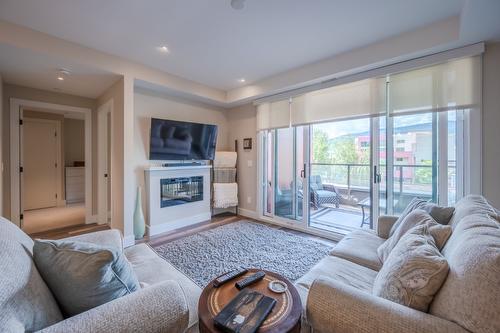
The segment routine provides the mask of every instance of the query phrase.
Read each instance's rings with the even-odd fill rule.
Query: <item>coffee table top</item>
[[[259,329],[259,332],[288,332],[300,328],[300,319],[302,307],[299,295],[293,284],[287,279],[276,273],[265,271],[266,275],[262,280],[245,288],[248,288],[259,292],[267,296],[275,298],[277,302],[272,311]],[[234,279],[217,288],[213,288],[213,281],[211,281],[201,294],[198,306],[200,326],[200,332],[221,332],[213,325],[213,318],[221,311],[223,307],[237,295],[239,291],[235,286],[235,282],[260,270],[256,269],[249,269],[249,272],[244,275]],[[288,285],[288,290],[281,294],[273,292],[267,287],[270,281],[279,280],[284,282]]]

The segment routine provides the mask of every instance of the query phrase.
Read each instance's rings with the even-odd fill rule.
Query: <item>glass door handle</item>
[[[380,183],[381,181],[381,177],[380,173],[377,172],[378,170],[377,166],[374,166],[373,169],[373,181],[376,185],[376,183]]]
[[[304,164],[303,168],[300,172],[300,177],[302,178],[306,178],[306,171],[305,173],[306,168],[306,164]]]

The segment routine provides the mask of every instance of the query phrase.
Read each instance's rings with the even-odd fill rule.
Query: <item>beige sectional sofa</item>
[[[166,261],[162,259],[144,243],[124,249],[125,255],[130,262],[141,284],[141,290],[72,317],[64,319],[47,286],[38,272],[32,258],[33,241],[16,226],[4,218],[0,219],[0,332],[30,332],[35,331],[68,333],[93,332],[197,332],[197,302],[202,289]],[[75,237],[67,238],[115,247],[123,250],[122,237],[118,230],[107,230]]]
[[[329,255],[318,263],[304,276],[295,282],[305,307],[305,332],[312,327],[315,333],[338,332],[347,333],[354,332],[448,332],[452,333],[469,332],[500,332],[500,318],[498,311],[500,304],[500,225],[497,212],[483,197],[470,195],[456,203],[454,214],[450,222],[453,232],[442,251],[450,267],[447,279],[435,297],[427,314],[376,296],[371,293],[374,280],[382,265],[377,254],[377,249],[388,237],[390,229],[397,218],[385,216],[379,219],[377,233],[362,230],[356,231],[342,239]]]
[[[500,318],[497,314],[500,300],[500,229],[497,212],[481,196],[469,196],[458,203],[451,222],[453,233],[442,251],[450,266],[449,276],[431,304],[429,313],[424,313],[372,295],[371,291],[374,280],[382,265],[377,254],[377,248],[387,237],[396,217],[380,217],[377,232],[356,231],[345,237],[330,254],[315,265],[309,272],[295,283],[301,296],[304,308],[303,331],[320,333],[335,332],[500,332]],[[45,332],[197,332],[197,303],[202,289],[143,243],[123,250],[142,286],[141,290],[70,318],[63,319],[57,306],[35,266],[32,257],[33,241],[18,228],[8,221],[0,218],[0,332],[40,331]],[[123,248],[121,234],[114,229],[70,238],[79,240]]]

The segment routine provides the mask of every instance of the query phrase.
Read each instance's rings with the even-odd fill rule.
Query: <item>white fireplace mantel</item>
[[[147,220],[146,224],[147,230],[147,234],[150,236],[170,231],[211,219],[210,200],[211,191],[210,186],[210,165],[189,165],[187,166],[178,166],[166,167],[152,166],[145,168],[147,203]],[[195,176],[203,176],[203,200],[169,207],[161,207],[161,179],[184,177],[192,177]]]

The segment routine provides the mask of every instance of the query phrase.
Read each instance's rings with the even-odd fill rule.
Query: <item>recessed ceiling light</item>
[[[59,76],[56,78],[60,81],[64,81],[64,77],[63,76]]]
[[[245,0],[231,0],[231,4],[232,8],[236,10],[240,10],[244,8],[244,4]]]
[[[237,82],[244,83],[246,82],[245,78],[241,78],[237,80],[239,81]]]
[[[66,77],[70,75],[72,73],[67,69],[63,68],[59,68],[57,72],[57,80],[62,81],[64,81]]]
[[[158,50],[163,53],[169,53],[169,50],[167,46],[163,45],[163,46],[158,47]]]

